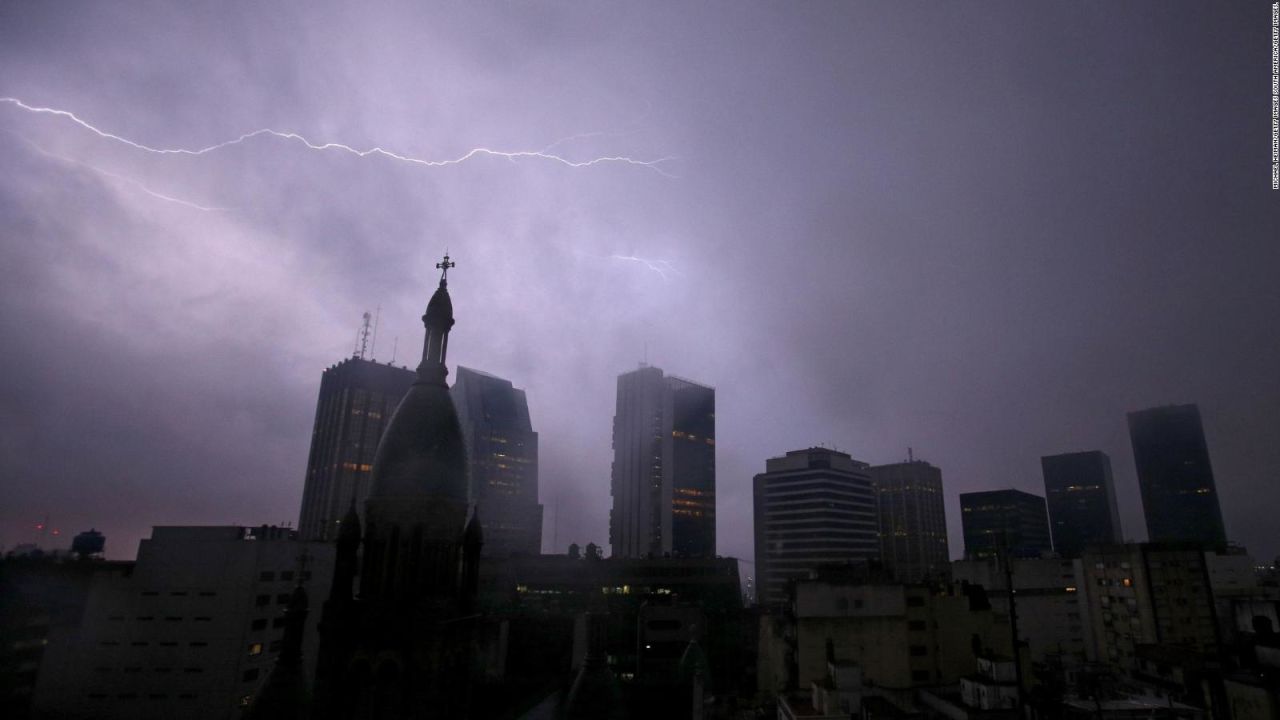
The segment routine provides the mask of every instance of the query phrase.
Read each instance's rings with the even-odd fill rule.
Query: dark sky
[[[376,357],[420,354],[419,318],[447,246],[458,267],[450,275],[458,324],[450,341],[450,361],[506,376],[527,391],[539,435],[549,550],[557,513],[560,543],[606,543],[615,378],[647,356],[665,370],[716,386],[718,407],[719,548],[724,555],[751,557],[751,479],[769,456],[823,442],[878,464],[905,458],[908,446],[943,469],[953,555],[961,554],[957,493],[1012,486],[1042,493],[1039,456],[1100,448],[1113,458],[1126,537],[1146,537],[1129,444],[1125,412],[1168,403],[1198,402],[1203,414],[1229,536],[1265,559],[1280,554],[1280,193],[1269,190],[1269,3],[0,3],[0,96],[73,112],[89,125],[152,149],[200,149],[267,127],[362,150],[377,146],[413,159],[448,160],[473,150],[548,151],[574,163],[600,158],[667,159],[656,166],[607,161],[576,168],[550,158],[477,155],[457,164],[427,165],[262,135],[202,154],[156,153],[96,134],[67,118],[0,102],[0,545],[28,541],[46,513],[67,536],[94,525],[108,534],[108,555],[130,558],[151,524],[296,522],[320,371],[350,353],[362,312],[382,306]]]

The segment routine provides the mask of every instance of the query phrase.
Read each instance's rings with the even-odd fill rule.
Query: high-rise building
[[[867,468],[878,498],[880,550],[881,561],[899,582],[918,583],[927,577],[940,578],[948,574],[950,563],[940,468],[919,459],[906,462],[871,467]]]
[[[961,493],[960,497],[962,524],[966,558],[977,559],[996,556],[1002,549],[1016,557],[1035,557],[1052,550],[1052,546],[1044,498],[1014,489]]]
[[[1226,545],[1225,531],[1214,478],[1199,411],[1195,404],[1161,407],[1129,413],[1128,422],[1149,538],[1153,542],[1188,541],[1214,547]]]
[[[610,540],[614,557],[637,557],[671,554],[690,557],[711,557],[715,555],[715,389],[673,376],[665,376],[660,368],[644,366],[619,376],[613,434],[614,456],[611,487],[613,502],[610,517]]]
[[[525,391],[514,387],[510,381],[474,369],[459,367],[451,393],[467,446],[470,477],[469,499],[478,509],[485,541],[483,550],[485,556],[498,557],[514,554],[537,555],[541,550],[543,509],[538,500],[538,434],[533,431]]]
[[[303,540],[331,541],[337,537],[339,524],[352,502],[360,512],[368,495],[373,459],[379,441],[393,411],[415,380],[415,373],[411,370],[353,357],[328,368],[322,376],[307,467],[298,532]]]
[[[1121,542],[1121,531],[1109,457],[1101,451],[1088,451],[1041,457],[1047,505],[1052,532],[1054,549],[1064,558],[1079,558],[1086,546],[1092,544],[1112,544]]]
[[[755,550],[759,600],[763,605],[778,605],[786,602],[789,582],[804,578],[822,565],[879,557],[877,505],[868,466],[845,453],[825,448],[809,448],[789,452],[783,457],[767,459],[765,473],[756,475],[753,481]]]

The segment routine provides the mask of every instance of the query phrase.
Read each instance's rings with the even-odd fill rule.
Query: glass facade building
[[[966,558],[977,559],[997,556],[1003,548],[1014,557],[1036,557],[1053,549],[1044,498],[1014,489],[961,493],[960,498],[962,524]]]
[[[1102,451],[1088,451],[1047,456],[1041,458],[1047,505],[1055,551],[1064,558],[1079,558],[1087,545],[1121,543],[1122,537],[1110,460]]]
[[[1195,404],[1154,408],[1128,414],[1128,424],[1150,542],[1190,541],[1209,547],[1225,546],[1225,530],[1200,414]]]
[[[525,391],[514,387],[510,381],[474,369],[459,367],[451,392],[466,442],[470,473],[469,498],[476,507],[484,535],[483,556],[500,557],[514,554],[533,555],[541,554],[543,507],[539,504],[538,435],[533,431]]]
[[[715,388],[673,376],[665,376],[660,368],[645,366],[619,376],[613,432],[614,459],[611,472],[610,540],[613,557],[638,557],[672,555],[687,557],[715,557],[716,538],[715,493]]]

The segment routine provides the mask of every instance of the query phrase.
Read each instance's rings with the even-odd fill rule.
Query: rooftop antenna
[[[393,365],[395,361],[398,348],[398,336],[395,336],[393,340],[393,350],[391,358],[389,364]]]
[[[908,449],[908,462],[912,462],[914,461],[913,452],[913,448],[909,446]]]
[[[372,338],[370,346],[370,357],[376,361],[376,347],[378,328],[380,320],[380,303],[377,307],[374,319]]]
[[[362,324],[358,334],[359,342],[359,346],[358,355],[359,359],[365,359],[369,341],[371,326],[372,315],[366,311],[362,316]]]

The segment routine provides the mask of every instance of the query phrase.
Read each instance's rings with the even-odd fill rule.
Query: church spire
[[[452,304],[447,288],[447,271],[456,265],[446,253],[436,267],[442,270],[438,288],[432,297],[422,318],[426,332],[422,362],[418,368],[419,382],[443,384],[448,371],[445,365],[449,332],[454,323]]]

